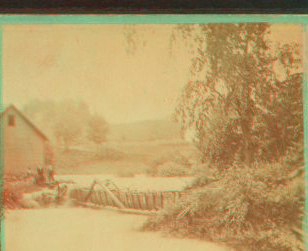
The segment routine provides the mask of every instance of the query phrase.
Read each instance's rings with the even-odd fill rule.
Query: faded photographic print
[[[243,22],[221,23],[214,21],[210,23],[186,24],[9,24],[2,26],[2,61],[1,156],[3,171],[2,251],[189,251],[305,251],[305,164],[304,159],[305,45],[306,33],[303,25],[259,22]]]

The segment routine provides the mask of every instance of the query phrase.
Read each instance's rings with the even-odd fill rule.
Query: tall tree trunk
[[[245,121],[242,125],[243,134],[244,140],[244,148],[245,164],[248,166],[246,167],[250,167],[252,162],[251,142],[250,138],[249,121]]]
[[[252,113],[251,94],[251,90],[250,85],[253,81],[252,79],[250,83],[246,81],[243,81],[244,107],[242,122],[242,127],[244,139],[244,150],[245,160],[246,166],[250,168],[252,162],[251,141],[251,135],[252,117]],[[249,38],[246,38],[245,58],[249,57],[248,56],[249,46]],[[248,65],[247,63],[244,67],[244,68],[247,74],[250,70]]]

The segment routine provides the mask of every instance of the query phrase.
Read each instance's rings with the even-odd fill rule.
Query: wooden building
[[[46,148],[48,141],[47,137],[28,119],[13,105],[3,106],[1,110],[1,124],[2,126],[0,142],[1,141],[1,163],[4,167],[4,172],[8,174],[18,174],[26,172],[27,168],[34,168],[45,165],[46,159]]]

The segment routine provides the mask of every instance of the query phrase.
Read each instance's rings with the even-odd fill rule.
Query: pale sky
[[[188,71],[190,63],[190,56],[183,43],[178,43],[172,58],[169,53],[172,25],[136,25],[137,48],[133,55],[127,53],[127,42],[123,32],[128,30],[122,25],[9,25],[3,27],[3,97],[4,103],[13,103],[20,108],[32,99],[41,99],[62,100],[66,98],[75,98],[82,99],[89,104],[91,111],[100,113],[111,123],[115,123],[164,118],[171,114],[182,89],[189,79]],[[273,36],[278,41],[285,42],[296,41],[302,45],[301,26],[280,26],[273,28]]]

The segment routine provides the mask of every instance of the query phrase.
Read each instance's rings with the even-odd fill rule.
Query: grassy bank
[[[143,228],[152,231],[162,230],[169,234],[177,236],[199,238],[216,242],[224,242],[239,251],[260,250],[268,251],[277,250],[283,251],[300,250],[305,250],[303,243],[303,237],[301,233],[304,210],[304,176],[290,177],[292,172],[288,166],[278,164],[256,165],[251,169],[235,166],[223,172],[216,172],[214,177],[217,181],[209,185],[195,187],[191,189],[191,196],[177,205],[173,205],[165,209],[164,216],[150,218]]]
[[[178,141],[155,141],[133,142],[125,142],[115,141],[113,142],[108,142],[101,146],[99,151],[95,145],[81,145],[70,149],[66,151],[59,149],[56,152],[56,170],[57,174],[112,174],[129,177],[140,173],[145,174],[147,171],[150,164],[160,156],[178,151],[186,155],[193,153],[195,149],[193,145],[189,143]]]

